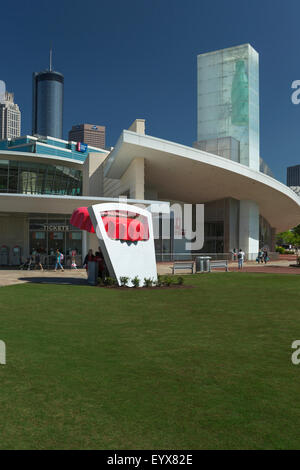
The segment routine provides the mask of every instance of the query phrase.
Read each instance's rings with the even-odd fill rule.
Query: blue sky
[[[1,4],[1,57],[0,78],[6,82],[8,91],[13,91],[22,112],[22,134],[31,134],[32,72],[47,69],[49,61],[49,44],[53,43],[53,67],[65,75],[64,138],[72,125],[85,122],[105,125],[107,129],[107,145],[114,145],[123,128],[127,128],[135,118],[145,118],[147,134],[190,145],[196,140],[196,58],[197,54],[249,42],[260,53],[260,114],[261,154],[279,180],[286,182],[286,166],[300,164],[300,106],[291,103],[291,82],[300,78],[300,4],[299,0],[184,0],[81,0],[23,1]]]

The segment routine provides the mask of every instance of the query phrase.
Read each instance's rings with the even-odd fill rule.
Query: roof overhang
[[[300,223],[300,198],[290,188],[273,178],[239,163],[187,146],[146,135],[124,130],[119,139],[116,146],[107,158],[105,164],[105,176],[111,178],[120,178],[134,159],[140,157],[145,159],[145,187],[157,190],[159,200],[167,200],[182,201],[188,203],[206,203],[225,198],[232,198],[240,200],[251,200],[258,204],[260,212],[277,231],[286,230]]]
[[[70,167],[77,169],[82,169],[84,163],[85,162],[65,157],[56,156],[40,154],[36,153],[24,152],[1,150],[0,153],[0,160],[20,161],[29,162],[40,163],[52,165],[60,165]]]
[[[15,194],[0,193],[0,214],[7,214],[26,213],[35,214],[58,214],[71,215],[74,210],[80,207],[87,207],[96,204],[112,202],[118,202],[142,206],[154,213],[169,213],[169,203],[160,201],[142,200],[120,198],[88,197],[84,197],[52,195],[47,195]]]

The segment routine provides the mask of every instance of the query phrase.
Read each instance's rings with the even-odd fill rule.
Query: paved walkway
[[[286,274],[300,274],[300,268],[289,266],[292,264],[296,264],[296,257],[290,257],[287,259],[282,259],[274,261],[271,261],[266,264],[259,264],[254,261],[245,262],[242,271],[245,272],[271,273]],[[159,274],[172,274],[172,270],[173,262],[160,262],[157,266]],[[235,262],[228,263],[229,271],[239,271],[237,261]],[[190,270],[184,270],[180,271],[177,271],[176,274],[185,274],[190,273]],[[213,272],[224,271],[224,269],[218,269]]]
[[[87,277],[85,269],[71,270],[65,270],[64,272],[51,270],[47,271],[33,270],[30,271],[26,270],[18,270],[2,269],[0,272],[0,286],[7,286],[17,284],[28,283],[26,282],[41,283],[68,284],[71,285],[87,285]]]
[[[43,283],[77,285],[87,285],[87,277],[85,269],[70,270],[65,270],[64,272],[51,270],[47,271],[34,270],[30,271],[26,270],[22,270],[0,269],[0,287],[30,282],[35,283]],[[266,273],[289,274],[300,274],[300,268],[290,266],[290,264],[296,264],[295,257],[287,259],[282,259],[265,264],[258,264],[255,262],[245,262],[242,270],[238,270],[237,262],[229,263],[229,271],[238,271],[247,272]],[[157,264],[158,274],[172,274],[173,262],[161,262]],[[182,270],[176,274],[187,274],[191,272],[188,270]],[[223,269],[213,271],[225,271]]]

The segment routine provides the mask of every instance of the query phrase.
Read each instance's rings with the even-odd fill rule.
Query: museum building
[[[260,247],[264,246],[274,252],[276,232],[289,229],[300,222],[300,198],[291,189],[271,176],[259,153],[259,114],[258,53],[249,44],[198,55],[198,113],[197,140],[192,147],[146,135],[145,119],[136,119],[128,130],[123,130],[114,147],[110,151],[50,137],[26,136],[11,140],[0,141],[0,264],[17,265],[34,250],[39,250],[46,257],[51,257],[57,247],[67,256],[75,248],[80,261],[89,248],[97,249],[96,235],[81,231],[69,224],[73,209],[101,202],[117,201],[119,197],[127,198],[127,203],[143,203],[147,208],[156,203],[180,204],[204,204],[204,244],[200,252],[224,255],[242,247],[250,259],[255,258]],[[171,210],[169,219],[171,236],[165,237],[162,228],[164,214],[156,214],[161,233],[155,242],[157,260],[184,259],[192,257],[197,253],[185,249],[185,242],[174,238],[175,221]]]

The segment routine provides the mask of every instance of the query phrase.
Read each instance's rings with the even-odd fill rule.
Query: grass
[[[299,397],[300,367],[291,363],[291,341],[300,338],[299,286],[300,278],[294,275],[269,275],[242,273],[216,273],[209,275],[186,276],[185,282],[196,287],[187,289],[143,290],[102,289],[80,286],[25,284],[0,288],[0,338],[7,344],[7,365],[0,367],[0,449],[300,449],[300,402]]]

